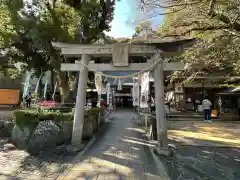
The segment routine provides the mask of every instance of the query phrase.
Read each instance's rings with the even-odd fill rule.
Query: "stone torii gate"
[[[63,55],[67,57],[74,57],[82,59],[72,64],[66,63],[61,64],[61,71],[80,71],[79,76],[76,104],[76,110],[74,118],[72,137],[72,144],[77,146],[81,144],[84,118],[84,113],[86,93],[86,87],[88,76],[88,71],[95,70],[99,72],[106,71],[140,71],[156,63],[154,70],[154,75],[155,90],[156,106],[157,136],[158,140],[158,149],[162,151],[168,150],[167,137],[167,127],[165,115],[164,86],[163,71],[169,71],[184,70],[184,65],[181,63],[171,63],[159,61],[162,58],[171,55],[176,55],[176,53],[181,53],[186,45],[189,46],[193,44],[194,40],[195,39],[173,40],[166,41],[155,39],[150,41],[130,44],[118,44],[96,45],[69,44],[54,42],[52,42],[53,47],[60,50]],[[129,63],[129,59],[132,56],[147,56],[151,58],[145,63]],[[91,57],[93,60],[97,57],[112,57],[112,64],[98,64],[91,61]]]

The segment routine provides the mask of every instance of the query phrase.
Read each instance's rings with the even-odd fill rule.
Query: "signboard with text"
[[[20,97],[20,90],[16,89],[0,89],[0,105],[17,105],[19,103]]]

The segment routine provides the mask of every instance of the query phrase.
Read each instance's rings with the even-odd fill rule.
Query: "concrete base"
[[[165,157],[169,157],[173,156],[173,150],[169,148],[156,148],[155,146],[154,151],[154,153],[159,156]]]

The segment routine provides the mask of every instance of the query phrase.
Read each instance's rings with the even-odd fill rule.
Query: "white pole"
[[[54,91],[52,97],[53,100],[55,100],[55,96],[58,83],[57,81],[55,84]]]
[[[164,92],[164,88],[163,65],[163,61],[160,61],[156,66],[154,70],[154,76],[155,90],[155,94],[156,102],[155,100],[156,106],[156,113],[157,131],[158,149],[159,150],[163,151],[168,150],[167,135],[167,125],[165,113],[165,105]],[[160,59],[160,53],[159,53],[154,56],[154,61],[156,61]]]
[[[35,88],[35,97],[34,104],[36,104],[38,99],[38,92],[39,86],[41,79],[44,74],[44,72],[42,72],[39,77],[37,84]]]
[[[77,95],[75,109],[74,121],[73,125],[72,138],[72,145],[77,146],[81,144],[82,140],[82,136],[84,120],[85,101],[86,97],[86,88],[88,76],[88,68],[84,66],[83,66],[79,74],[78,87],[77,91]],[[84,56],[83,54],[81,60],[84,64],[88,65],[90,58],[89,56],[84,54]]]
[[[48,85],[48,80],[46,80],[44,88],[44,98],[46,101],[46,96]]]

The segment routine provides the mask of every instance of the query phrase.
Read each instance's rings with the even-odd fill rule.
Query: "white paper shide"
[[[140,83],[137,82],[133,83],[132,94],[133,102],[133,106],[139,106],[139,101],[140,89],[139,84]]]
[[[110,83],[107,83],[106,87],[107,99],[107,105],[111,104],[110,103],[111,91],[111,87]]]
[[[100,95],[102,90],[102,76],[96,73],[95,74],[95,86],[98,93],[98,95]]]
[[[148,108],[148,99],[149,89],[150,73],[148,72],[144,72],[146,73],[143,73],[141,80],[141,89],[140,104],[140,108]]]

